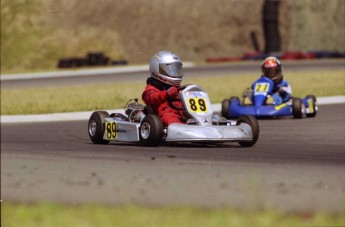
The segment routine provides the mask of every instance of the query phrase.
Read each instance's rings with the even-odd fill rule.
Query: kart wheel
[[[152,107],[150,105],[146,105],[144,108],[144,113],[147,115],[151,115],[155,114]]]
[[[302,102],[300,98],[293,98],[292,101],[292,110],[294,118],[302,118]]]
[[[226,117],[228,117],[228,113],[230,104],[229,102],[231,102],[227,99],[225,99],[222,101],[221,112],[222,117],[228,118]]]
[[[309,117],[315,117],[317,113],[316,102],[316,97],[313,95],[307,95],[306,98],[311,99],[312,99],[312,108],[313,112],[311,113],[307,113],[306,116]]]
[[[109,141],[103,139],[104,131],[105,131],[104,124],[105,120],[103,119],[110,117],[108,113],[105,111],[95,111],[97,112],[93,112],[89,120],[88,125],[88,130],[89,136],[93,143],[98,144],[105,144],[109,143]]]
[[[157,115],[148,115],[146,116],[145,116],[141,123],[141,125],[139,129],[139,134],[140,140],[144,145],[149,146],[158,146],[161,142],[163,135],[163,125],[161,121]]]
[[[229,107],[227,109],[227,114],[226,118],[232,118],[234,117],[231,117],[230,106],[232,106],[234,102],[237,102],[239,106],[240,105],[240,101],[239,97],[235,96],[231,96],[233,97],[230,97],[228,101],[229,101],[229,105],[228,103]]]
[[[230,104],[231,106],[231,102],[236,101],[238,101],[240,104],[240,98],[237,96],[232,96],[231,98],[230,96],[229,102],[230,100]]]
[[[254,145],[257,141],[259,137],[259,131],[260,133],[259,125],[257,120],[254,116],[248,115],[243,115],[239,117],[237,121],[237,125],[240,125],[240,123],[246,123],[250,125],[251,127],[253,136],[253,140],[251,141],[245,141],[239,142],[240,145],[244,147],[249,147]]]

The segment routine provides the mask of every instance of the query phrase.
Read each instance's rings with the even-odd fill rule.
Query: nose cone
[[[255,107],[259,107],[263,105],[264,105],[266,97],[267,96],[261,95],[258,95],[254,96],[254,105]]]

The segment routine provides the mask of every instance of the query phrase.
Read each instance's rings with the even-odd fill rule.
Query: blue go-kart
[[[262,77],[253,84],[253,88],[252,95],[248,96],[244,96],[242,100],[238,97],[233,96],[228,99],[222,100],[221,115],[226,118],[234,118],[238,117],[242,115],[252,115],[259,118],[279,117],[288,116],[292,116],[295,118],[301,118],[305,115],[307,117],[315,117],[318,109],[316,101],[316,97],[313,95],[307,95],[304,99],[293,97],[287,101],[279,105],[275,105],[272,96],[272,90],[274,86],[273,81],[266,77]]]

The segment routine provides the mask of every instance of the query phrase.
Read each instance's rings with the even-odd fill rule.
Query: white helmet
[[[155,54],[154,54],[150,62],[150,69],[151,77],[159,81],[172,86],[180,86],[180,84],[182,80],[183,75],[182,64],[183,66],[181,59],[174,53],[170,51],[161,51]]]

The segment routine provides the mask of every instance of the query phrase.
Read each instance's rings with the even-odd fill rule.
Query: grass
[[[7,203],[2,203],[2,225],[8,227],[15,227],[19,226],[28,227],[48,227],[81,226],[85,227],[98,226],[106,227],[109,226],[130,226],[173,227],[177,226],[181,227],[188,226],[208,227],[217,226],[287,226],[343,226],[345,222],[345,215],[338,214],[316,213],[304,213],[298,214],[275,211],[242,211],[228,208],[220,209],[211,209],[191,207],[144,207],[136,205],[116,206],[106,206],[88,204],[80,205],[66,205],[49,203],[27,204]]]
[[[28,68],[37,68],[31,63],[36,56],[38,44],[44,35],[44,32],[36,25],[37,17],[34,15],[39,14],[42,6],[36,0],[18,1],[2,0],[1,5],[1,74],[8,69],[17,69],[14,71],[21,71]]]
[[[112,29],[102,29],[98,26],[92,26],[84,24],[80,24],[71,28],[66,28],[62,29],[58,21],[54,27],[51,20],[58,11],[59,3],[52,3],[42,0],[27,0],[23,1],[1,0],[1,73],[27,72],[40,71],[55,70],[59,59],[65,57],[85,57],[88,52],[102,52],[113,59],[123,59],[124,56],[118,33]],[[69,21],[73,16],[62,10],[65,21]]]
[[[63,112],[85,111],[122,108],[129,99],[138,97],[141,101],[141,94],[145,86],[145,79],[141,82],[131,82],[110,84],[66,87],[54,87],[21,89],[1,89],[1,115],[32,114]],[[322,96],[345,95],[345,74],[344,70],[334,70],[334,71],[302,72],[298,72],[286,75],[286,79],[291,83],[294,96],[301,97],[311,94],[318,96]],[[244,88],[249,87],[252,82],[257,79],[257,75],[251,74],[246,75],[232,76],[222,76],[192,79],[186,79],[183,83],[193,83],[198,84],[208,91],[212,103],[220,103],[223,99],[232,96],[240,96]]]

